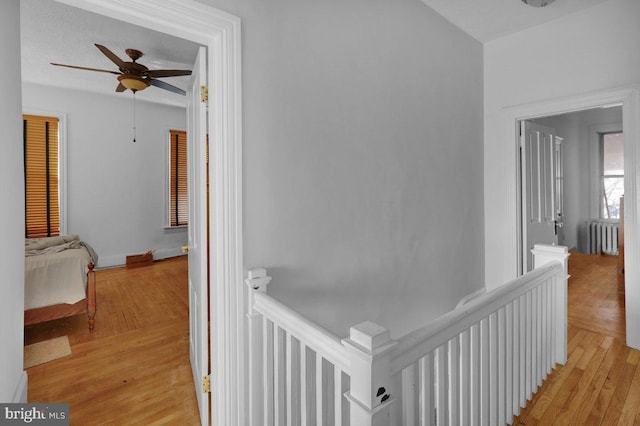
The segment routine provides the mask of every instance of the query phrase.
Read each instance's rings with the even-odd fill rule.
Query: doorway
[[[241,123],[241,67],[240,20],[234,16],[195,1],[156,1],[96,0],[89,2],[81,0],[58,0],[66,4],[202,44],[208,48],[207,75],[210,96],[208,105],[214,105],[208,118],[212,162],[210,170],[212,201],[209,220],[212,225],[209,238],[214,244],[211,256],[201,259],[203,263],[210,265],[213,272],[210,277],[210,295],[200,303],[210,303],[212,312],[211,324],[212,420],[213,424],[244,424],[244,339],[243,330],[245,307],[245,290],[242,284],[243,272],[242,260]]]
[[[562,207],[560,211],[562,227],[551,237],[564,239],[563,245],[580,253],[593,253],[597,229],[594,225],[611,229],[617,229],[619,220],[620,196],[624,190],[624,183],[628,182],[627,170],[630,165],[635,164],[634,158],[627,158],[635,151],[633,146],[629,149],[631,142],[625,143],[623,151],[621,141],[625,129],[634,128],[624,121],[625,105],[621,103],[610,103],[558,113],[548,113],[529,117],[527,121],[553,129],[555,134],[563,137],[562,162],[562,170],[557,176],[562,183],[562,187],[559,191]],[[526,220],[527,198],[526,183],[519,192],[519,205],[520,255],[523,259],[526,248]],[[617,254],[617,232],[613,237],[613,249],[598,245],[596,250],[613,255]],[[618,262],[609,262],[612,276],[617,274]],[[635,284],[627,273],[626,287],[634,291]],[[526,259],[521,261],[524,272],[527,264]],[[523,172],[523,162],[518,162],[519,170]],[[626,230],[624,233],[627,239],[632,238]],[[636,221],[634,215],[628,215],[632,221]],[[626,315],[628,323],[630,315]],[[630,295],[626,294],[627,301]]]

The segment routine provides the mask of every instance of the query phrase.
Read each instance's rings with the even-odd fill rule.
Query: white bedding
[[[64,250],[56,253],[25,257],[25,310],[63,303],[74,304],[86,297],[86,274],[88,270],[88,264],[93,260],[85,247]]]

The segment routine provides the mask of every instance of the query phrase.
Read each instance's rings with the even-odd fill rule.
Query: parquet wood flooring
[[[98,310],[95,331],[89,334],[84,315],[31,326],[25,329],[25,345],[63,335],[68,335],[72,351],[71,356],[27,369],[29,379],[28,402],[66,402],[70,404],[70,424],[87,426],[100,425],[200,425],[199,417],[189,358],[188,301],[187,260],[185,256],[156,262],[151,266],[134,269],[118,268],[97,271]]]
[[[569,261],[568,314],[568,362],[563,366],[557,366],[512,424],[517,425],[640,425],[640,352],[625,346],[625,319],[624,292],[617,290],[617,256],[588,255],[572,252]]]

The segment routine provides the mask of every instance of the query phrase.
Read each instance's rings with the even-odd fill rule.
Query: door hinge
[[[201,86],[201,102],[206,103],[208,103],[208,87],[206,86]]]
[[[208,376],[203,376],[202,381],[202,388],[204,393],[210,393],[211,390],[210,375],[206,375]]]

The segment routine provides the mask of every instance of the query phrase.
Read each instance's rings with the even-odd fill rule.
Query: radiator
[[[598,254],[602,252],[611,255],[618,255],[618,232],[619,224],[599,221],[592,221],[588,224],[587,235],[587,244],[588,254]]]

